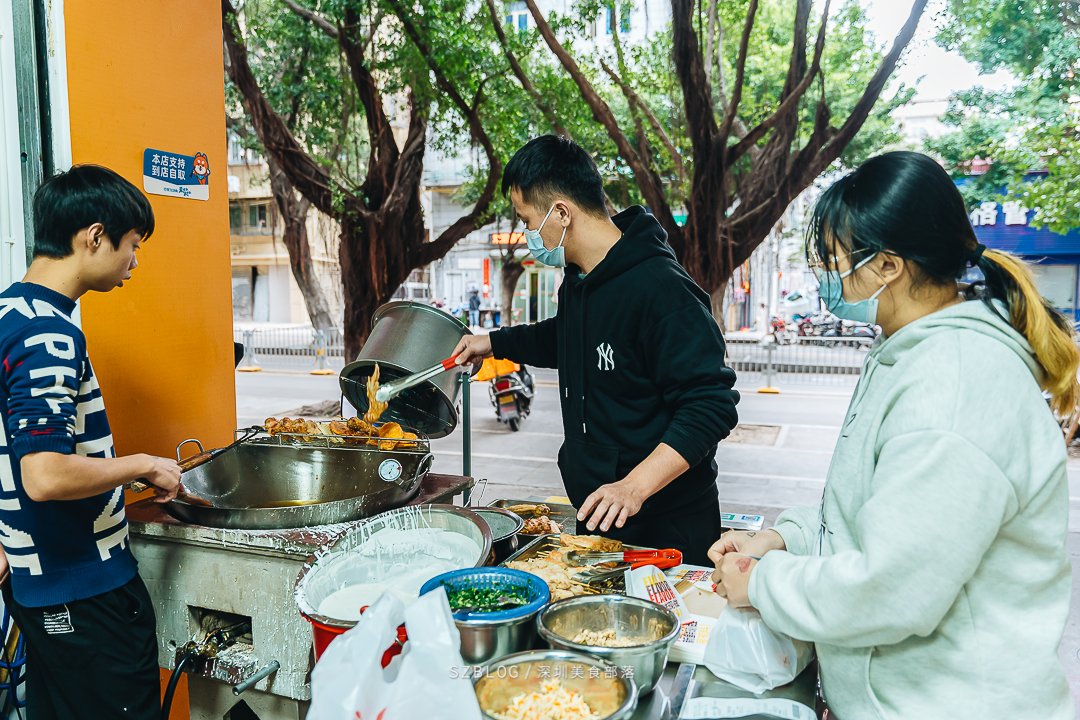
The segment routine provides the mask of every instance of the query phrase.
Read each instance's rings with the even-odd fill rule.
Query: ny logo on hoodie
[[[615,365],[613,353],[613,348],[608,344],[602,343],[596,348],[599,356],[598,363],[598,369],[605,371],[609,371],[614,369]]]

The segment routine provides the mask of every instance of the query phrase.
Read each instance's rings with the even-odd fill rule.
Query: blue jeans
[[[479,310],[469,310],[469,326],[479,326]]]

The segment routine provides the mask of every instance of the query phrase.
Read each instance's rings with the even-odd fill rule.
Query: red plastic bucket
[[[335,638],[351,629],[350,627],[339,627],[327,625],[312,618],[301,612],[301,615],[307,619],[312,626],[316,661],[318,661],[325,650]],[[400,625],[397,630],[397,638],[395,642],[384,654],[382,660],[382,666],[386,667],[391,659],[402,652],[403,645],[407,640],[405,625]],[[361,613],[365,612],[369,606],[361,607]]]

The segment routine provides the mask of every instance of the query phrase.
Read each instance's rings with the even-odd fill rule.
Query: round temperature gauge
[[[393,482],[400,478],[402,471],[402,466],[400,462],[394,459],[387,459],[382,462],[379,467],[379,475],[381,479],[387,482]]]

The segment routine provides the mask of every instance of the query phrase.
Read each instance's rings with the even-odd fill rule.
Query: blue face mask
[[[565,267],[566,263],[563,242],[565,238],[566,228],[564,227],[562,236],[557,247],[549,251],[544,245],[540,232],[554,209],[554,203],[537,230],[531,230],[526,227],[524,233],[528,249],[537,261],[552,267]]]
[[[869,298],[853,303],[849,303],[844,300],[842,280],[872,260],[876,253],[843,273],[833,270],[824,270],[820,268],[814,268],[814,272],[819,282],[819,294],[829,311],[840,318],[872,325],[876,324],[876,317],[878,306],[877,296],[887,287],[887,283],[883,285]]]

